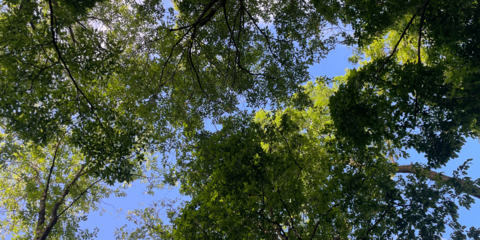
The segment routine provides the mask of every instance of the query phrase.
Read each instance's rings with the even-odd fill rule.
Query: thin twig
[[[376,79],[376,80],[373,86],[372,87],[369,97],[368,97],[366,102],[368,103],[369,100],[373,93],[373,91],[375,88],[377,84],[379,79],[378,75],[379,73],[384,67],[388,61],[392,58],[396,51],[406,32],[412,23],[416,16],[416,14],[414,14],[404,30],[400,38],[396,44],[393,50],[389,56],[384,60],[383,64],[379,67],[375,73]]]
[[[100,181],[102,180],[100,179],[98,180],[93,183],[83,191],[81,193],[73,202],[69,204],[70,205],[66,207],[61,213],[56,216],[59,217],[65,212],[78,200],[92,187]]]
[[[255,26],[262,35],[263,35],[267,42],[267,46],[270,52],[275,59],[280,62],[277,56],[271,48],[270,37],[265,34],[262,30],[257,24],[255,20],[246,8],[244,8],[245,11],[254,24]]]
[[[287,213],[289,216],[291,223],[293,231],[294,229],[295,235],[299,238],[297,239],[301,239],[301,238],[298,233],[297,230],[294,225],[294,221],[292,216],[285,202],[284,202],[279,189],[277,187],[277,192],[280,198],[280,200],[282,203],[287,212]]]
[[[426,0],[423,7],[420,23],[419,30],[418,48],[417,52],[418,56],[418,64],[420,67],[422,63],[421,56],[421,46],[422,30],[424,19],[425,16],[424,16],[426,8],[430,0]],[[416,89],[416,85],[418,77],[418,75],[417,75],[414,82],[415,97],[414,114],[414,125],[416,125],[417,110],[418,102],[418,92]]]
[[[289,152],[292,156],[295,163],[300,169],[301,172],[303,169],[299,164],[296,159],[297,158],[293,157],[289,143],[283,134],[278,130],[277,130],[283,138],[285,142],[287,145],[288,150]]]
[[[322,219],[321,219],[316,223],[311,236],[310,240],[314,239],[315,233]],[[333,205],[325,214],[322,215],[326,216],[332,209],[333,211],[333,208],[338,207],[339,204],[337,204]]]
[[[417,53],[418,51],[418,64],[421,64],[421,44],[422,32],[422,28],[424,20],[424,16],[426,9],[427,5],[428,5],[430,0],[426,0],[426,2],[424,4],[421,17],[419,29],[419,33],[418,48]]]
[[[386,215],[390,210],[392,208],[390,208],[386,210],[374,224],[371,228],[368,229],[366,234],[365,237],[361,238],[365,240],[366,240],[371,231],[375,228],[378,224]]]

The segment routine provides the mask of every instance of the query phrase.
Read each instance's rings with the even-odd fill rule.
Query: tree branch
[[[56,38],[56,34],[54,24],[54,17],[52,1],[50,0],[49,0],[50,14],[50,28],[52,35],[52,39],[55,50],[56,51],[61,62],[67,72],[70,79],[74,84],[76,89],[77,89],[77,92],[80,92],[87,102],[91,111],[95,118],[98,122],[107,135],[109,136],[109,133],[103,124],[98,116],[95,112],[95,107],[85,94],[81,89],[77,82],[71,73],[71,72],[63,58],[57,43]]]
[[[225,21],[229,32],[231,37],[231,41],[233,44],[235,48],[235,62],[233,67],[234,75],[233,73],[232,87],[234,86],[236,79],[236,69],[235,65],[237,62],[240,68],[240,59],[239,53],[240,55],[239,49],[235,40],[234,33],[234,32],[230,26],[228,18],[228,15],[226,11],[226,7],[227,6],[223,5],[223,12],[225,17]],[[238,10],[234,20],[233,27],[235,26],[237,18],[242,9],[243,5],[242,5],[239,10]],[[230,50],[229,52],[229,57],[230,55]],[[239,34],[240,36],[240,32],[239,30]],[[230,47],[230,43],[229,41],[229,45]]]
[[[361,239],[365,240],[368,239],[368,236],[370,233],[379,223],[386,215],[390,210],[390,208],[388,208],[380,217],[374,224],[373,226],[368,229],[366,234],[364,238]]]
[[[70,25],[68,28],[68,29],[72,39],[73,42],[76,46],[77,43],[74,33]]]
[[[253,17],[245,7],[244,9],[245,11],[251,20],[254,24],[254,25],[257,29],[264,37],[266,39],[267,45],[268,48],[273,57],[279,62],[280,62],[277,56],[273,50],[271,48],[270,37],[265,34],[262,30],[257,24],[254,18]]]
[[[376,79],[374,84],[372,87],[371,92],[368,98],[367,99],[367,103],[372,94],[374,89],[378,82],[378,74],[384,67],[388,61],[392,58],[396,51],[406,32],[412,23],[416,16],[416,14],[414,14],[404,30],[400,38],[396,44],[393,50],[389,56],[384,60],[383,64],[379,67],[375,73],[375,77]]]
[[[419,67],[422,63],[421,56],[421,47],[422,29],[424,20],[424,16],[426,8],[430,0],[427,0],[424,4],[420,22],[419,31],[418,48],[417,52],[418,56],[418,63]],[[418,104],[418,94],[416,90],[416,84],[418,77],[418,75],[415,79],[414,85],[415,93],[415,97],[414,116],[414,125],[416,125],[417,108]]]
[[[316,223],[311,236],[310,240],[313,240],[315,236],[316,230],[317,230],[320,223],[322,219],[321,217],[317,223]],[[325,216],[334,208],[339,206],[339,203],[338,203],[334,205],[328,210],[328,211],[323,214],[323,216]]]
[[[92,187],[100,181],[102,180],[100,179],[94,182],[82,192],[80,194],[73,202],[69,204],[70,205],[66,207],[62,212],[57,215],[57,217],[59,217],[65,212],[78,200]]]
[[[279,133],[283,138],[283,139],[287,145],[288,150],[293,159],[295,163],[300,169],[301,172],[303,169],[298,163],[296,159],[293,155],[291,151],[290,145],[289,144],[287,140],[283,134],[282,135],[281,131],[277,130],[278,133],[279,131]],[[298,177],[297,178],[298,180]]]
[[[287,213],[289,216],[291,222],[292,228],[294,231],[294,232],[298,239],[301,239],[301,235],[300,237],[299,235],[296,228],[295,228],[294,224],[294,220],[287,206],[282,197],[279,189],[277,187],[277,192],[279,196],[280,200],[282,203],[287,212]]]
[[[50,28],[52,35],[53,44],[57,53],[59,57],[59,58],[68,74],[69,77],[74,84],[76,88],[82,95],[86,100],[90,106],[91,109],[94,109],[94,106],[87,97],[81,89],[74,78],[64,60],[61,53],[56,40],[56,34],[54,24],[54,18],[52,1],[50,0],[49,0],[50,14]]]
[[[192,33],[192,39],[188,48],[188,54],[187,56],[190,62],[192,68],[195,75],[200,88],[202,91],[202,92],[206,93],[203,87],[202,86],[200,79],[200,77],[195,67],[195,65],[193,61],[192,54],[192,50],[194,42],[193,40],[194,40],[196,35],[197,27],[195,26]]]
[[[62,141],[57,139],[57,144],[55,148],[54,154],[51,167],[50,168],[46,183],[45,189],[40,200],[40,209],[38,213],[38,217],[35,235],[37,236],[42,233],[42,229],[45,222],[46,208],[46,203],[48,196],[48,194],[49,186],[53,170],[55,166],[55,163],[58,151],[61,142]]]
[[[283,230],[281,224],[264,216],[262,213],[265,209],[261,209],[256,213],[258,214],[263,218],[268,221],[274,225],[274,228],[278,236],[283,240],[288,240],[288,237]],[[271,207],[270,209],[270,214],[272,218],[273,214]]]
[[[86,165],[83,165],[72,180],[65,188],[62,194],[58,200],[57,200],[52,208],[51,213],[50,221],[48,225],[46,227],[41,234],[41,236],[36,236],[35,239],[38,240],[46,240],[48,236],[57,222],[59,217],[60,216],[56,214],[59,208],[63,202],[65,198],[69,193],[70,192],[70,188],[74,185],[83,174],[83,170],[84,170]]]
[[[202,26],[206,24],[213,16],[216,12],[216,9],[212,7],[214,7],[215,3],[219,2],[219,0],[212,0],[211,2],[204,6],[202,13],[200,15],[195,22],[191,25],[180,27],[173,29],[168,29],[171,31],[177,31],[186,29],[190,29],[195,27],[200,24]],[[211,11],[207,16],[205,16],[210,9],[212,9],[212,13]],[[220,4],[221,5],[225,0],[222,0]]]
[[[433,171],[428,171],[422,168],[420,168],[420,170],[426,173],[426,177],[432,180],[437,180],[439,177],[441,181],[445,183],[448,181],[456,179],[456,178],[449,177],[437,172]],[[399,165],[401,166],[397,166],[397,173],[415,173],[413,166],[414,165]],[[480,187],[475,187],[475,189],[471,192],[465,192],[465,193],[477,198],[480,199]],[[461,180],[458,180],[463,187],[465,183],[465,182]]]
[[[422,13],[420,22],[419,31],[418,49],[418,64],[421,64],[421,44],[422,32],[422,28],[424,20],[424,16],[426,8],[430,0],[426,0],[426,2],[424,4]]]

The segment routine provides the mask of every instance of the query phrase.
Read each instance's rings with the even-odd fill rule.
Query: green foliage
[[[202,117],[218,117],[225,113],[235,113],[240,98],[246,98],[250,106],[262,106],[275,99],[274,103],[286,100],[300,91],[299,85],[308,80],[308,66],[320,60],[334,45],[335,35],[326,35],[321,31],[329,23],[307,2],[292,3],[271,1],[210,1],[178,1],[167,12],[162,1],[66,1],[38,0],[34,1],[3,1],[0,16],[0,87],[2,94],[0,101],[0,117],[9,132],[17,134],[21,139],[43,145],[49,144],[55,136],[68,128],[68,144],[79,148],[88,158],[96,173],[111,184],[134,179],[129,171],[134,164],[131,155],[142,161],[141,151],[163,150],[178,130],[202,128]],[[262,25],[260,21],[275,26],[274,30]]]
[[[104,7],[110,9],[110,14],[102,17],[113,17],[117,22],[112,24],[108,30],[101,31],[88,24],[88,20],[91,16],[76,14],[67,7],[49,2],[26,1],[15,5],[4,1],[0,26],[2,50],[0,81],[2,92],[0,115],[6,132],[17,134],[21,140],[30,141],[41,146],[46,146],[58,135],[63,135],[63,131],[68,131],[66,142],[82,151],[97,168],[104,169],[101,175],[111,183],[117,180],[132,180],[127,170],[132,166],[126,158],[133,152],[135,139],[141,138],[139,118],[130,118],[133,109],[121,105],[120,97],[124,94],[125,85],[115,84],[113,71],[119,67],[119,58],[122,51],[121,42],[113,29],[125,23],[131,13],[125,12],[121,7],[110,3],[98,8],[92,15],[99,15]],[[111,75],[113,81],[104,81]]]
[[[204,117],[217,118],[226,113],[235,113],[240,98],[246,98],[251,106],[261,106],[272,100],[276,104],[298,94],[297,106],[308,104],[302,96],[299,85],[308,80],[308,66],[320,60],[334,45],[335,35],[326,35],[321,31],[329,23],[309,2],[247,1],[174,1],[174,8],[165,9],[162,1],[122,1],[90,0],[82,1],[60,0],[12,0],[1,2],[0,17],[0,120],[3,132],[15,136],[15,141],[24,142],[40,148],[50,148],[62,136],[62,144],[81,154],[86,176],[101,179],[111,185],[117,182],[130,182],[137,178],[140,163],[150,161],[145,157],[154,152],[164,152],[177,145],[176,134],[180,131],[193,131],[202,127]],[[275,25],[273,30],[261,22]],[[43,225],[39,219],[36,224]]]
[[[396,236],[401,239],[434,239],[445,231],[447,226],[455,229],[455,237],[466,236],[464,227],[458,223],[458,205],[468,208],[473,201],[471,197],[465,194],[465,182],[469,178],[461,178],[467,168],[465,163],[454,175],[453,182],[440,180],[432,185],[424,170],[428,166],[416,164],[417,174],[393,178],[397,170],[395,164],[390,163],[390,159],[398,149],[394,149],[383,141],[359,150],[346,139],[337,137],[336,130],[329,115],[329,98],[336,93],[338,82],[329,88],[326,79],[318,79],[316,84],[309,84],[305,88],[314,105],[306,110],[296,110],[290,107],[274,112],[258,111],[254,117],[248,114],[223,118],[221,130],[214,132],[203,131],[188,135],[178,165],[168,176],[171,185],[180,180],[182,193],[193,198],[179,211],[172,211],[170,218],[171,224],[157,223],[159,239],[313,239],[351,238],[356,239],[390,238]],[[145,229],[147,224],[136,221],[140,227],[130,232],[123,229],[123,239]],[[144,216],[155,208],[135,211],[135,216]],[[466,233],[472,236],[477,230],[473,228]],[[478,181],[469,186],[478,186]]]
[[[46,204],[45,208],[47,219],[53,219],[53,215],[59,215],[59,220],[49,235],[49,239],[93,239],[99,230],[90,231],[81,229],[79,223],[88,219],[88,214],[98,209],[98,205],[102,199],[107,197],[115,191],[103,183],[97,183],[97,179],[90,177],[81,177],[75,182],[76,175],[84,173],[85,157],[78,149],[66,146],[58,146],[51,144],[41,147],[31,142],[23,142],[11,135],[1,134],[0,139],[0,153],[2,162],[0,164],[0,229],[2,233],[1,239],[34,239],[35,233],[38,226],[38,215],[42,208],[40,200],[47,186]],[[73,181],[74,183],[64,198],[62,196]],[[58,202],[60,206],[56,214],[53,210]],[[49,174],[54,161],[55,171]],[[46,222],[44,227],[50,222]],[[88,193],[84,193],[88,189]]]
[[[477,2],[468,1],[442,2],[407,2],[403,8],[389,7],[389,4],[400,4],[400,1],[390,1],[385,5],[378,5],[371,3],[359,4],[355,17],[369,21],[358,23],[363,32],[356,32],[360,48],[359,53],[364,53],[370,60],[363,62],[359,70],[350,71],[346,76],[348,83],[341,87],[330,101],[333,119],[339,135],[351,140],[359,149],[373,142],[390,141],[398,148],[412,148],[421,153],[425,153],[431,167],[440,167],[449,160],[456,157],[467,137],[477,137],[479,128],[477,121],[480,111],[477,79],[480,55],[477,33],[479,10]],[[389,20],[378,18],[369,20],[357,14],[387,14],[383,7],[388,8],[388,15],[394,18]],[[365,47],[365,43],[373,44]],[[410,3],[412,10],[408,11]]]
[[[174,148],[181,152],[177,163],[165,177],[165,183],[181,185],[181,192],[193,198],[177,210],[170,210],[171,227],[159,219],[156,208],[174,205],[164,202],[146,209],[130,212],[129,219],[142,227],[130,231],[126,228],[118,229],[117,238],[175,238],[282,239],[385,238],[389,237],[435,239],[449,226],[455,230],[454,239],[465,239],[464,227],[457,222],[457,204],[468,208],[472,200],[467,194],[477,194],[479,182],[464,176],[465,164],[447,182],[437,178],[434,185],[427,183],[428,172],[456,157],[467,137],[478,137],[480,127],[477,122],[480,112],[478,88],[480,10],[477,1],[431,1],[367,0],[257,1],[195,0],[173,1],[174,7],[166,9],[160,0],[131,1],[125,0],[10,0],[0,2],[0,123],[2,127],[1,172],[4,198],[0,202],[9,215],[2,225],[17,238],[91,238],[94,234],[78,230],[78,224],[101,198],[113,192],[107,185],[91,185],[97,180],[111,185],[117,182],[130,182],[139,178],[150,180],[149,190],[164,185],[157,179],[163,171],[153,153],[164,153]],[[321,78],[302,87],[309,79],[308,67],[325,57],[338,41],[340,35],[345,43],[358,47],[351,60],[362,65],[333,80]],[[389,162],[405,154],[408,147],[425,154],[429,165],[413,165],[415,175],[393,178],[398,166]],[[239,112],[239,99],[245,99],[249,107],[261,107],[270,104],[274,111],[258,111],[255,115]],[[222,124],[222,130],[214,132],[201,130],[206,117]],[[353,30],[328,31],[345,23]],[[473,228],[465,235],[478,238],[478,230]],[[42,218],[46,211],[52,213],[51,222]],[[81,193],[88,186],[92,186],[90,194]]]
[[[59,1],[59,3],[62,3],[68,6],[69,10],[75,14],[85,14],[87,11],[88,10],[93,8],[96,4],[96,3],[106,1],[104,0],[62,0],[64,1]]]
[[[134,240],[139,239],[144,239],[148,240],[153,239],[174,239],[171,233],[172,229],[170,225],[163,224],[162,218],[162,210],[166,208],[169,210],[168,214],[172,216],[175,214],[175,206],[174,206],[177,201],[173,200],[163,200],[154,203],[150,206],[143,209],[137,209],[132,211],[128,211],[127,219],[133,223],[142,227],[131,230],[127,229],[127,225],[116,229],[115,234],[117,239],[130,239]]]

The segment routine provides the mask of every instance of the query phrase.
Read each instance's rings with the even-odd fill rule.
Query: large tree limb
[[[416,168],[421,170],[422,172],[426,173],[426,177],[432,180],[436,180],[439,179],[443,182],[447,182],[453,180],[455,180],[455,178],[449,177],[437,172],[433,171],[429,171],[425,169],[421,168]],[[401,166],[397,166],[397,173],[415,173],[415,170],[413,165],[399,165]],[[480,188],[476,186],[472,192],[464,192],[470,195],[479,199],[480,199]],[[463,187],[465,183],[466,182],[459,180],[458,180]]]

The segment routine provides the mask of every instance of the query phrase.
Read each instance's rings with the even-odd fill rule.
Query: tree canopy
[[[61,140],[54,144],[50,144],[43,148],[31,142],[23,143],[11,135],[1,134],[2,145],[0,154],[5,161],[0,180],[1,192],[0,209],[6,213],[1,222],[0,230],[10,233],[12,238],[32,239],[37,236],[46,239],[47,234],[49,238],[90,239],[95,236],[95,232],[90,232],[79,229],[79,223],[82,219],[86,219],[89,212],[96,209],[99,201],[114,192],[111,188],[99,183],[101,179],[86,177],[86,170],[83,162],[85,158],[77,149],[62,145]]]
[[[448,227],[454,229],[454,239],[480,238],[480,229],[466,229],[458,223],[458,207],[468,207],[480,193],[480,181],[467,177],[468,161],[449,177],[434,171],[456,156],[468,138],[478,138],[480,45],[479,40],[480,11],[477,1],[322,0],[303,1],[189,0],[166,2],[155,0],[136,1],[126,0],[7,0],[0,3],[0,66],[1,186],[5,188],[0,198],[0,206],[8,212],[2,226],[19,238],[92,238],[94,234],[79,230],[78,223],[101,199],[114,191],[111,185],[141,178],[149,171],[163,172],[165,185],[180,183],[181,192],[192,199],[170,214],[170,223],[164,223],[145,210],[136,211],[150,225],[119,233],[120,238],[211,239],[370,239],[374,238],[435,239]],[[307,69],[340,43],[356,49],[350,60],[360,66],[332,80],[321,76],[312,82]],[[168,170],[141,166],[154,154],[166,154],[171,148],[181,152]],[[425,154],[428,164],[398,165],[395,160],[408,157],[407,148]],[[223,127],[213,132],[204,129],[205,118],[213,119]],[[238,105],[242,100],[257,112],[250,113]]]

